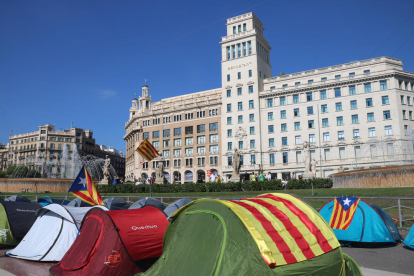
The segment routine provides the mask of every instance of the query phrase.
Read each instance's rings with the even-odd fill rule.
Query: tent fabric
[[[93,206],[85,202],[78,198],[76,198],[74,199],[67,204],[67,206],[80,207],[91,207]]]
[[[142,276],[205,275],[335,275],[343,275],[345,260],[340,246],[333,233],[321,216],[312,208],[298,199],[286,194],[266,194],[252,199],[243,199],[239,201],[228,201],[213,199],[202,199],[196,200],[186,205],[170,216],[171,221],[164,237],[162,257]],[[324,253],[321,248],[328,245],[332,248]],[[268,261],[269,256],[276,260],[275,264]],[[315,254],[311,257],[307,254],[311,252]],[[292,262],[292,256],[296,258],[296,262]],[[316,254],[318,245],[320,253]]]
[[[122,199],[114,197],[112,197],[104,200],[104,202],[106,206],[109,210],[122,210],[129,209],[130,205],[125,201]]]
[[[98,209],[93,209],[85,216],[79,236],[66,254],[59,263],[50,269],[50,274],[63,276],[70,275],[120,275],[133,274],[144,271],[156,261],[162,252],[162,242],[165,231],[168,225],[168,220],[164,213],[156,208],[151,206],[132,210],[120,210],[104,212]]]
[[[152,206],[157,208],[163,211],[166,207],[162,202],[154,198],[150,197],[146,197],[137,201],[130,206],[129,209],[136,209],[141,208],[145,206]]]
[[[17,195],[12,195],[14,196],[7,197],[5,200],[5,201],[20,202],[31,202],[30,200],[23,196]]]
[[[168,216],[172,215],[174,213],[179,209],[189,203],[193,201],[193,199],[185,198],[184,198],[173,202],[164,209],[164,211],[167,215]]]
[[[333,229],[334,232],[339,241],[350,242],[375,243],[398,243],[401,236],[400,236],[397,228],[394,223],[386,222],[383,217],[387,220],[391,219],[384,215],[384,211],[378,207],[373,207],[361,199],[354,213],[354,217],[347,230]],[[334,200],[331,200],[322,207],[319,211],[320,215],[329,223],[333,210],[334,204]],[[390,233],[393,232],[394,236]],[[383,216],[379,215],[383,213]]]
[[[49,204],[55,203],[63,205],[66,205],[71,201],[67,200],[55,199],[48,197],[50,196],[45,196],[43,197],[38,199],[38,203],[42,205],[43,206],[45,206]]]
[[[50,204],[35,211],[37,218],[30,230],[16,248],[7,252],[6,255],[17,258],[22,259],[40,261],[60,261],[77,237],[81,222],[86,213],[93,208],[100,208],[104,210],[109,210],[104,206],[90,207],[67,207],[56,204]]]
[[[413,225],[410,230],[408,234],[404,240],[403,243],[407,246],[414,249],[414,225]]]

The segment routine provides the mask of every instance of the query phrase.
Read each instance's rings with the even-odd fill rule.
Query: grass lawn
[[[312,197],[312,189],[290,190],[266,191],[227,192],[216,192],[194,193],[153,193],[152,196],[162,200],[163,202],[168,203],[177,200],[169,197],[190,197],[194,199],[204,197],[227,199],[235,199],[253,197],[261,194],[273,192],[278,193],[293,193],[305,198],[317,209],[323,206],[330,199],[319,199],[316,197],[331,197],[329,198],[344,196],[367,197],[389,197],[385,199],[364,199],[367,203],[376,205],[382,208],[397,206],[397,200],[392,198],[414,198],[414,187],[402,188],[381,188],[367,189],[347,188],[339,189],[315,189],[313,199]],[[129,201],[133,202],[142,197],[148,197],[149,193],[133,193],[127,194],[115,193],[101,194],[101,196],[112,197],[129,196]],[[414,209],[402,208],[403,219],[414,219]],[[56,198],[63,198],[67,193],[39,193],[38,197],[48,196]],[[384,210],[394,219],[398,219],[398,207]],[[414,199],[412,200],[401,200],[401,205],[414,208]],[[28,197],[34,201],[34,193],[17,193]],[[409,228],[412,224],[412,220],[403,223],[403,228]],[[2,196],[7,195],[15,195],[16,193],[1,193]],[[68,196],[69,200],[74,196]]]

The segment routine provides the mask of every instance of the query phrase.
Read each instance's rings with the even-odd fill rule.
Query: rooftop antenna
[[[71,122],[71,128],[73,128],[73,122]]]

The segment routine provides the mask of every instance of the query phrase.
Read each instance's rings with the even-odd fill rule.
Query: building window
[[[340,97],[341,96],[341,92],[340,88],[335,88],[335,97]]]
[[[409,111],[409,119],[412,120],[412,111]]]
[[[343,125],[343,117],[341,116],[342,117],[337,117],[337,125]]]
[[[273,125],[269,125],[268,128],[268,132],[270,133],[274,133],[274,126]]]
[[[230,79],[230,74],[228,74],[227,76],[227,80],[229,83]]]
[[[324,118],[323,120],[322,118],[322,126],[324,127],[328,127],[329,125],[329,123],[328,118]]]
[[[238,32],[241,32],[241,25],[238,25]]]
[[[322,90],[324,91],[320,91],[320,96],[321,100],[324,99],[328,98],[327,97],[326,90]]]
[[[313,129],[314,127],[314,120],[309,120],[308,123],[308,128]]]
[[[244,116],[240,115],[238,117],[238,123],[243,123],[243,117]]]
[[[352,123],[354,124],[359,123],[358,116],[359,115],[352,115]]]
[[[283,163],[286,164],[288,163],[288,152],[283,152]]]
[[[252,53],[252,50],[251,41],[248,41],[249,55],[253,54]]]
[[[351,104],[351,109],[356,109],[357,107],[357,102],[358,101],[354,100],[350,102]]]
[[[237,46],[237,51],[238,57],[241,57],[241,46],[239,43]]]
[[[375,131],[375,127],[370,128],[368,129],[369,131],[369,137],[375,137],[376,135]]]
[[[328,112],[328,108],[327,105],[322,105],[321,108],[321,112],[324,113]]]
[[[401,96],[401,104],[405,104],[404,101],[404,96]]]
[[[386,90],[387,88],[387,82],[385,81],[380,81],[380,90]]]
[[[288,86],[288,84],[284,84],[283,83],[282,88],[287,88]]]
[[[228,166],[232,166],[232,156],[228,156]]]
[[[344,135],[344,131],[338,131],[338,140],[344,140],[345,139]]]
[[[218,123],[210,123],[209,126],[209,131],[212,132],[218,131]]]
[[[248,89],[249,93],[253,93],[253,86],[250,86],[248,87],[249,91]]]
[[[301,136],[295,136],[295,144],[298,144],[296,145],[301,144]]]
[[[349,94],[351,95],[355,95],[356,94],[356,90],[355,86],[350,86],[349,89]]]
[[[331,160],[330,155],[330,149],[324,149],[324,155],[325,161],[330,161]]]
[[[287,131],[287,124],[285,123],[286,124],[281,124],[281,131],[283,132]]]
[[[255,140],[253,139],[254,140],[250,140],[250,148],[255,148]]]
[[[309,142],[311,143],[315,143],[315,134],[310,134],[309,137]]]
[[[327,77],[323,77],[322,79],[321,77],[321,82],[324,83],[327,81]]]
[[[300,82],[296,82],[295,85],[297,88],[300,84]]]
[[[366,83],[368,84],[364,84],[365,93],[367,93],[371,92],[371,83]]]
[[[236,26],[233,26],[233,34],[236,34]]]
[[[241,79],[241,72],[236,73],[238,74],[238,79]],[[240,47],[240,46],[239,45],[239,47]]]
[[[409,99],[411,99],[408,95],[407,97],[407,104],[410,105],[411,105],[411,100]]]
[[[313,80],[308,80],[308,83],[309,85],[313,83]]]
[[[351,79],[353,79],[355,75],[355,72],[351,72],[353,73],[349,73],[350,80]]]
[[[230,125],[232,124],[232,117],[227,117],[227,124]]]
[[[249,114],[249,120],[250,122],[254,122],[254,114]]]
[[[243,110],[242,103],[243,102],[238,102],[238,110]]]
[[[275,164],[275,157],[273,153],[271,153],[270,155],[269,153],[270,164],[273,165]]]
[[[273,107],[273,99],[268,99],[267,102],[267,106],[269,107]]]
[[[372,122],[375,121],[374,118],[374,113],[367,113],[367,118],[368,122]]]
[[[323,133],[323,140],[326,142],[330,141],[330,139],[329,132],[325,133]]]
[[[274,138],[270,138],[269,141],[269,147],[274,147]]]
[[[232,111],[231,104],[227,104],[227,112],[231,112]]]
[[[286,105],[286,98],[284,97],[280,97],[280,105]]]
[[[374,105],[373,104],[372,98],[367,98],[366,101],[366,107],[370,107]]]
[[[370,70],[364,70],[364,74],[365,76],[369,76],[370,74]]]
[[[230,52],[231,54],[230,50],[230,47],[229,46],[225,49],[227,49],[227,58],[229,61],[231,57]]]
[[[308,115],[312,115],[313,113],[313,107],[311,106],[312,107],[307,107],[307,113]]]
[[[231,97],[231,90],[227,90],[227,97]]]
[[[282,137],[282,145],[284,146],[288,145],[287,141],[287,137]]]
[[[145,139],[149,139],[149,132],[145,132],[144,131],[143,136],[144,141]]]
[[[237,88],[237,95],[242,95],[242,88],[238,87],[240,88]]]
[[[239,141],[238,145],[239,143],[239,149],[243,149],[243,141]]]
[[[308,92],[306,95],[307,99],[308,102],[313,100],[312,92]]]
[[[174,146],[177,147],[181,147],[181,139],[180,138],[178,139],[174,139]]]
[[[336,75],[335,78],[336,81],[339,81],[341,77],[341,75]]]
[[[293,102],[295,103],[299,103],[299,95],[293,95]]]
[[[230,129],[227,130],[227,135],[228,137],[232,137],[232,130]]]
[[[359,129],[354,129],[353,132],[353,137],[356,138],[360,138],[360,136]]]
[[[205,133],[205,124],[200,124],[202,125],[197,125],[197,133]]]
[[[251,77],[252,77],[252,70],[249,70],[248,72],[248,76]]]
[[[273,120],[273,112],[268,112],[268,120]]]
[[[299,108],[295,108],[297,109],[294,109],[294,115],[295,117],[300,116]]]
[[[228,142],[228,150],[232,150],[233,149],[232,146],[232,142]]]
[[[254,107],[254,102],[255,101],[251,100],[249,102],[249,109],[253,109]]]
[[[385,135],[392,135],[392,126],[385,126]]]
[[[406,110],[402,110],[403,118],[404,119],[406,119]]]
[[[286,110],[282,110],[281,113],[281,118],[286,118]]]
[[[300,122],[296,122],[294,123],[295,129],[296,130],[300,130],[301,129],[300,126]]]
[[[390,111],[389,110],[387,111],[383,111],[383,116],[385,121],[386,120],[391,119]]]
[[[337,103],[335,104],[336,108],[336,111],[342,111],[342,103]]]
[[[250,127],[250,134],[253,135],[255,134],[255,127],[253,126],[254,127]]]

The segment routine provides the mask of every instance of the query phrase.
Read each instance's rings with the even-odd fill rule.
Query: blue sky
[[[77,127],[93,130],[97,143],[125,150],[125,143],[122,138],[125,133],[124,124],[128,120],[130,103],[136,91],[139,96],[146,77],[154,102],[162,98],[217,88],[221,85],[220,61],[221,55],[219,42],[226,33],[226,18],[253,11],[264,24],[266,38],[272,47],[271,56],[273,75],[283,72],[289,73],[317,68],[380,56],[389,56],[403,60],[405,70],[414,72],[414,0],[347,1],[279,1],[275,0],[233,1],[127,1],[58,1],[54,0],[32,1],[2,0],[0,7],[0,143],[6,143],[12,127],[14,135],[37,130],[37,126],[48,123],[55,124],[57,129],[70,128],[71,122]]]

